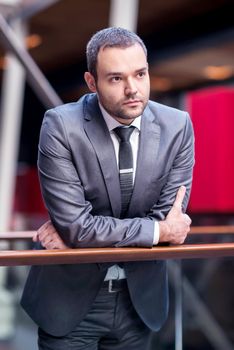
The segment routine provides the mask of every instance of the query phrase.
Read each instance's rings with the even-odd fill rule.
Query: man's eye
[[[122,79],[120,77],[116,76],[111,78],[111,82],[118,82]]]
[[[147,74],[144,72],[139,72],[138,75],[138,77],[142,78],[143,77]]]

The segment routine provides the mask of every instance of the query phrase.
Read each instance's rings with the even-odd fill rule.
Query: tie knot
[[[128,127],[124,127],[120,126],[121,127],[118,127],[113,130],[123,143],[124,142],[128,142],[133,131],[135,127],[133,126]]]

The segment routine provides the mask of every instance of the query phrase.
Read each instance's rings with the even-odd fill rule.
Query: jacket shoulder
[[[66,118],[72,119],[75,117],[76,121],[79,118],[83,119],[85,112],[86,106],[92,98],[91,94],[89,94],[82,96],[77,102],[66,103],[61,105],[53,108],[46,111],[46,115],[52,115],[50,114],[57,115],[63,119],[68,119]]]
[[[184,127],[188,122],[191,123],[191,120],[189,115],[188,112],[172,107],[152,101],[150,100],[148,104],[150,111],[154,117],[155,122],[162,126],[164,125],[167,126],[173,125],[179,127]]]
[[[150,100],[148,105],[149,105],[150,110],[160,116],[160,115],[167,116],[180,116],[180,117],[188,115],[189,114],[185,111],[172,107]]]

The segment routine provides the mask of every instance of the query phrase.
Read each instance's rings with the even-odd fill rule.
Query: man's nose
[[[137,88],[133,80],[132,79],[128,79],[126,83],[125,89],[125,93],[127,96],[131,95],[135,95],[137,92]]]

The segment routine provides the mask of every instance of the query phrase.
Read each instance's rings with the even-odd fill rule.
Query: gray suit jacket
[[[76,103],[66,104],[48,111],[45,116],[41,129],[38,164],[42,193],[51,219],[65,243],[74,248],[91,247],[122,247],[126,246],[145,247],[152,247],[154,226],[154,219],[159,220],[165,217],[172,205],[179,186],[186,185],[187,191],[183,206],[185,210],[190,192],[194,159],[194,143],[192,125],[187,113],[150,101],[143,112],[136,173],[133,194],[126,219],[119,220],[121,207],[120,188],[114,148],[107,128],[100,111],[96,94],[87,94]],[[68,333],[82,320],[98,292],[106,273],[107,266],[103,264],[32,266],[22,298],[22,305],[35,322],[48,333],[58,336]],[[157,331],[166,319],[168,306],[167,276],[165,262],[159,261],[124,263],[131,298],[136,311],[148,327]]]

